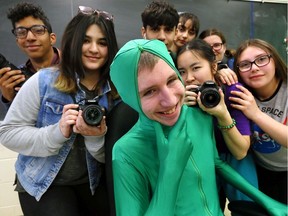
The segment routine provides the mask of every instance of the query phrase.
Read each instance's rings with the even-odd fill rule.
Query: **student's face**
[[[184,92],[184,87],[174,70],[164,61],[160,59],[152,70],[144,69],[138,73],[138,87],[142,108],[143,111],[148,118],[159,122],[164,125],[171,126],[175,124],[179,117],[182,104],[183,104]]]
[[[276,87],[278,82],[275,75],[275,63],[272,57],[267,65],[263,66],[260,67],[254,64],[253,63],[251,69],[245,72],[239,72],[240,75],[245,84],[254,89],[259,89],[263,88],[268,89],[276,89],[273,87]],[[241,53],[237,61],[238,64],[244,62],[242,61],[247,61],[252,62],[257,58],[270,54],[261,49],[257,47],[251,46],[249,46]]]
[[[185,86],[188,85],[194,84],[195,85],[199,85],[209,80],[214,80],[214,75],[216,71],[217,64],[213,62],[212,67],[209,61],[201,57],[201,56],[194,52],[190,51],[186,51],[182,53],[177,57],[177,61],[178,69],[181,75],[184,82]]]
[[[51,46],[55,44],[56,40],[56,35],[53,33],[49,33],[46,28],[44,35],[35,35],[30,31],[28,31],[27,37],[22,39],[20,39],[16,38],[16,42],[19,48],[31,59],[37,59],[37,61],[48,58],[47,56],[50,55],[51,51]],[[21,27],[25,27],[28,28],[34,25],[44,25],[44,23],[39,19],[29,16],[15,23],[15,28]]]
[[[93,24],[87,29],[85,38],[82,47],[82,61],[86,72],[93,72],[100,70],[107,61],[108,59],[108,51],[107,40],[102,31],[96,24]]]
[[[209,36],[203,39],[205,41],[212,46],[213,49],[214,55],[215,53],[217,62],[219,62],[223,60],[226,49],[226,45],[224,44],[221,43],[223,43],[221,39],[218,35],[212,35],[210,36]],[[213,45],[217,44],[223,44],[221,46],[220,50],[213,47]]]
[[[182,25],[181,20],[181,18],[179,23],[178,23],[176,36],[175,37],[174,42],[178,48],[182,46],[196,37],[196,33],[193,29],[193,24],[191,19],[187,20],[184,24],[185,25]]]
[[[166,46],[168,50],[171,50],[173,46],[174,40],[176,33],[176,27],[172,28],[170,28],[166,26],[163,25],[159,26],[156,28],[155,29],[148,25],[146,28],[142,27],[142,34],[143,38],[150,40],[153,39],[157,39],[165,43]]]

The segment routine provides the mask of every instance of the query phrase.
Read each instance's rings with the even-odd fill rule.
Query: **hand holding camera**
[[[107,130],[107,128],[105,118],[105,109],[101,106],[98,104],[98,100],[97,99],[93,99],[91,100],[84,100],[79,102],[79,108],[78,106],[79,114],[76,123],[73,127],[73,131],[76,133],[79,133],[83,135],[90,136],[101,136],[105,134]]]
[[[59,122],[61,133],[67,138],[71,136],[72,131],[83,135],[90,136],[100,136],[105,134],[107,130],[105,119],[105,110],[99,105],[97,100],[84,100],[77,104],[68,104],[63,107],[63,111],[62,116]]]
[[[24,72],[16,67],[16,66],[7,61],[5,57],[4,56],[0,54],[0,89],[2,93],[2,96],[8,101],[12,101],[15,96],[16,93],[20,88],[23,84],[26,78],[26,76]],[[8,68],[8,67],[12,69],[8,69]]]
[[[16,87],[21,87],[24,83],[23,77],[22,77],[24,74],[24,78],[26,78],[26,72],[20,69],[13,64],[11,63],[0,53],[0,69],[6,68],[9,67],[11,68],[11,72],[12,71],[16,70],[21,72],[20,75],[22,75],[20,78],[21,78],[21,80],[18,78],[17,80],[15,76],[13,80],[16,83],[15,81],[17,81],[17,85],[13,86]],[[9,77],[14,76],[14,75],[10,73]],[[1,79],[3,74],[4,76],[4,73],[0,75]],[[20,73],[16,73],[18,74]]]
[[[82,110],[82,116],[87,125],[96,126],[100,125],[100,123],[105,113],[105,109],[98,104],[98,100],[94,99],[90,99],[92,100],[83,100],[79,102],[79,110]]]
[[[206,81],[201,85],[195,88],[190,89],[190,91],[195,93],[198,95],[199,91],[201,93],[200,98],[202,104],[207,108],[212,108],[218,105],[221,99],[220,93],[219,92],[219,88],[215,82],[213,81]]]

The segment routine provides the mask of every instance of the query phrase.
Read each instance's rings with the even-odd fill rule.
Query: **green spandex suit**
[[[123,100],[140,114],[138,121],[129,132],[117,141],[113,149],[113,175],[117,216],[140,216],[144,215],[161,216],[188,215],[203,216],[208,215],[212,216],[223,215],[219,206],[216,182],[216,172],[227,181],[249,196],[264,207],[273,215],[286,215],[286,206],[271,199],[256,189],[247,182],[228,165],[219,159],[214,138],[212,120],[211,116],[203,112],[198,108],[194,108],[183,105],[180,116],[176,124],[171,127],[164,126],[146,117],[141,108],[140,99],[138,95],[137,70],[141,52],[146,51],[156,55],[162,59],[180,76],[164,44],[157,40],[136,39],[129,42],[122,47],[117,54],[111,66],[111,78]]]

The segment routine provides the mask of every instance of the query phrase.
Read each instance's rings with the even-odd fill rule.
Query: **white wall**
[[[15,171],[14,166],[15,160],[16,162],[17,153],[11,151],[6,148],[0,144],[0,215],[3,216],[18,216],[22,215],[22,213],[18,198],[17,192],[14,191],[14,187],[13,184],[15,176]]]

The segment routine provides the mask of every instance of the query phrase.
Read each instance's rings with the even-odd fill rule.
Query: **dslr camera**
[[[221,97],[219,92],[219,88],[215,82],[213,81],[206,81],[201,85],[196,88],[191,89],[191,91],[197,93],[201,92],[201,94],[200,98],[203,105],[208,108],[212,108],[218,105],[220,101]]]
[[[25,76],[26,81],[28,78],[27,75],[25,71],[20,69],[13,64],[11,63],[0,53],[0,69],[4,68],[5,67],[10,67],[12,71],[13,70],[21,70],[22,74],[26,75]],[[24,83],[25,81],[24,81],[20,83],[15,86],[16,87],[21,87]]]
[[[219,63],[217,65],[217,70],[222,70],[220,69],[228,68],[227,64]]]
[[[101,124],[100,123],[105,113],[103,110],[103,107],[98,104],[98,100],[92,99],[90,100],[84,100],[78,103],[79,105],[79,110],[82,110],[82,116],[86,124],[93,126],[97,126]]]

